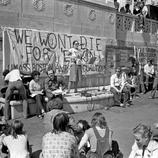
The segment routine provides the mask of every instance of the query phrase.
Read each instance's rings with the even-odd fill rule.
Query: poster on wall
[[[82,65],[83,73],[89,74],[98,73],[104,73],[105,67],[105,51],[106,39],[104,38],[90,36],[82,35],[78,35],[62,33],[50,32],[35,30],[31,30],[19,28],[3,28],[3,42],[4,40],[3,49],[3,69],[10,68],[14,65],[18,65],[19,69],[29,72],[36,70],[40,71],[42,73],[46,72],[49,67],[56,70],[56,74],[68,74],[69,70],[70,62],[69,49],[72,48],[72,44],[74,40],[78,40],[80,45],[79,44],[79,48],[82,53]],[[92,60],[93,58],[93,62],[91,62]]]
[[[106,52],[107,60],[105,57],[105,59],[107,62],[107,67],[112,68],[110,69],[115,69],[117,67],[127,67],[129,66],[128,59],[130,56],[134,56],[134,48],[132,47],[127,47],[111,46],[107,46],[106,48]]]
[[[143,66],[147,63],[147,60],[152,60],[152,61],[154,65],[156,70],[158,67],[157,68],[158,64],[158,62],[157,64],[158,60],[157,50],[156,48],[144,47],[137,47],[136,46],[135,51],[137,55],[138,60],[140,65]]]

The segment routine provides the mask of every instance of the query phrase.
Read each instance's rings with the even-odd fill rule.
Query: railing
[[[140,21],[139,17],[133,15],[125,14],[117,13],[116,16],[116,27],[117,31],[123,31],[138,32],[141,30],[140,25]],[[157,21],[150,19],[145,18],[145,22],[143,32],[146,33],[154,34],[158,33],[158,21]]]

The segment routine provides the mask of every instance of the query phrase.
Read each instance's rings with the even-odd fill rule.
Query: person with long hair
[[[135,140],[135,141],[132,147],[132,150],[129,156],[129,158],[157,158],[158,156],[158,142],[153,139],[152,138],[152,132],[150,126],[148,126],[144,124],[139,124],[133,129],[133,133]]]
[[[90,144],[90,149],[88,153],[87,154],[87,158],[112,158],[112,155],[108,153],[111,149],[112,137],[112,132],[109,128],[107,124],[106,120],[103,114],[98,112],[92,116],[91,125],[93,126],[87,130],[82,138],[80,143],[78,147],[79,152],[88,140]]]
[[[46,133],[43,137],[42,144],[42,152],[40,155],[41,158],[50,158],[54,157],[61,158],[79,158],[79,156],[77,148],[77,142],[75,137],[67,131],[68,126],[69,122],[69,118],[68,114],[64,113],[59,113],[52,119],[51,119],[53,124],[53,128],[51,132]]]
[[[31,98],[32,96],[36,101],[36,109],[37,107],[36,111],[37,117],[42,118],[43,118],[43,117],[45,113],[45,109],[43,103],[44,99],[43,97],[44,93],[43,91],[44,87],[41,80],[40,79],[40,72],[37,71],[33,71],[31,75],[33,79],[31,80],[29,84],[29,89],[31,94]]]
[[[10,158],[27,158],[31,157],[29,155],[29,149],[28,138],[24,131],[23,130],[23,123],[19,120],[15,120],[11,125],[11,131],[9,135],[5,137],[4,136],[3,143],[6,147],[7,145],[7,147],[9,151]]]

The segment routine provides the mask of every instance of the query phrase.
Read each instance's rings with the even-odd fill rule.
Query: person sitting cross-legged
[[[123,74],[121,71],[121,68],[118,67],[116,70],[116,73],[111,76],[110,83],[110,91],[114,94],[114,98],[115,104],[121,106],[119,107],[124,107],[128,104],[129,104],[130,95],[129,90],[126,86],[125,84],[126,80],[126,76],[124,72]]]

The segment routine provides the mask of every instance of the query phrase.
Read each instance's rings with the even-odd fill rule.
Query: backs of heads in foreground
[[[23,127],[23,123],[19,120],[14,120],[11,124],[11,134],[16,140],[17,136],[18,135],[23,135],[24,134]]]
[[[66,131],[67,128],[69,123],[69,119],[68,114],[64,113],[59,113],[54,117],[53,122],[53,128],[54,126],[53,132],[56,133]]]
[[[92,127],[97,126],[98,126],[103,129],[107,127],[107,123],[105,118],[103,114],[99,112],[97,112],[92,116],[91,125],[92,123]]]
[[[151,138],[152,134],[152,132],[150,126],[148,126],[144,124],[141,123],[137,125],[133,130],[133,134],[139,134],[137,133],[141,134],[142,138]]]

